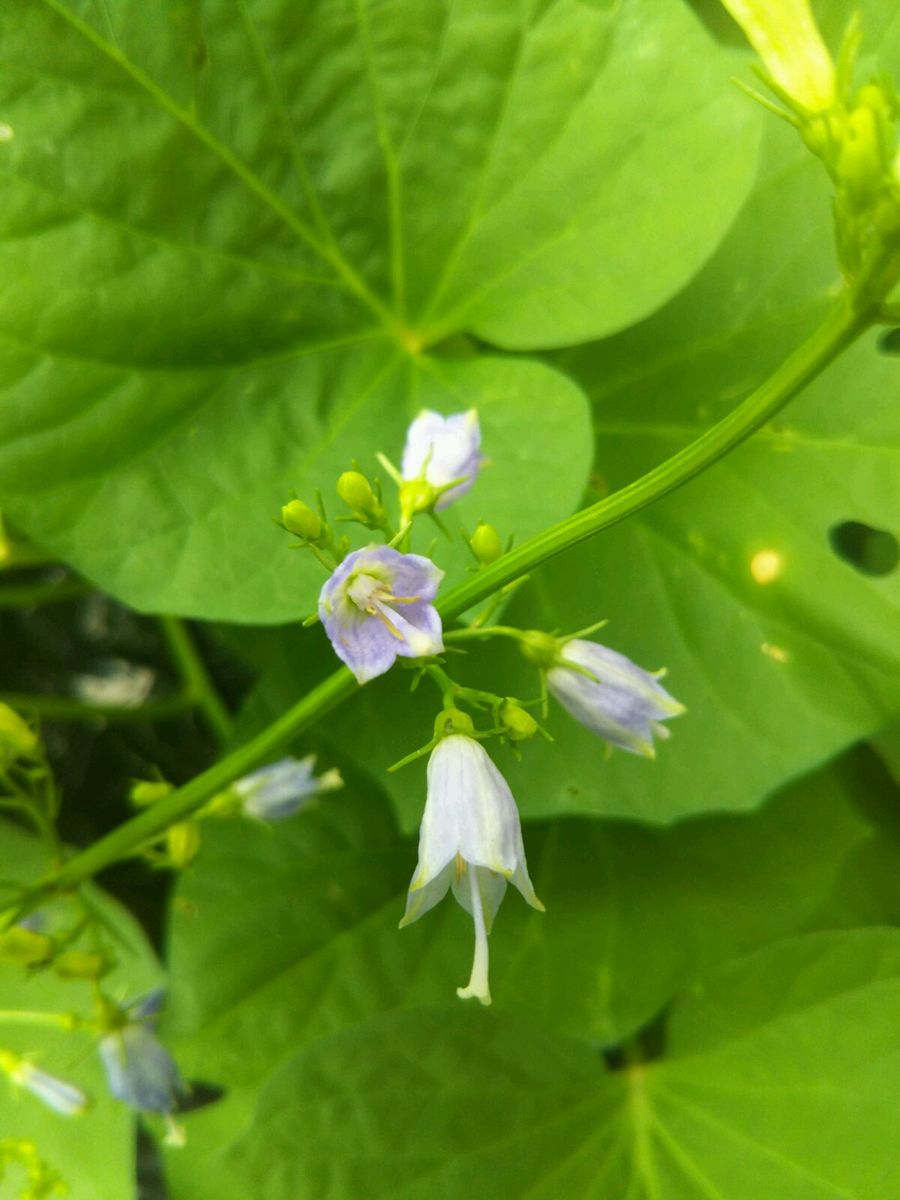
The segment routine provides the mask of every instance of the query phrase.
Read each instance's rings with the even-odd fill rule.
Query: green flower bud
[[[97,980],[107,973],[111,965],[104,955],[97,953],[75,950],[63,952],[55,961],[53,965],[54,973],[62,979],[73,980],[79,979],[88,980]]]
[[[478,561],[484,565],[489,565],[501,557],[504,552],[502,543],[498,532],[492,525],[485,523],[479,523],[470,540],[469,544]]]
[[[6,704],[0,702],[0,763],[7,766],[19,758],[33,757],[39,745],[38,737],[21,716]]]
[[[360,471],[347,471],[342,473],[338,479],[336,488],[339,498],[352,509],[367,513],[375,509],[378,505],[378,501],[368,480]]]
[[[508,738],[512,741],[518,741],[530,739],[538,732],[539,728],[537,721],[528,712],[512,699],[506,699],[501,706],[499,712],[499,717]]]
[[[308,505],[297,498],[282,507],[281,512],[282,523],[289,532],[309,542],[316,542],[320,539],[323,532],[323,522],[320,516]]]
[[[55,946],[53,939],[46,935],[32,930],[18,924],[0,935],[0,961],[15,963],[27,966],[39,965],[48,961],[53,957]]]
[[[130,790],[129,797],[131,804],[137,807],[148,807],[169,795],[174,789],[173,785],[165,781],[159,780],[155,781],[138,781],[133,784]]]
[[[869,106],[859,106],[849,116],[838,158],[838,177],[851,198],[858,203],[862,203],[880,188],[884,180],[886,166],[883,155],[877,115]]]
[[[550,669],[559,659],[559,653],[560,639],[552,635],[539,631],[527,631],[520,640],[520,647],[524,656],[541,668]]]
[[[166,838],[166,846],[171,864],[175,869],[184,869],[192,862],[198,851],[200,843],[200,834],[199,827],[196,821],[185,821],[173,824],[167,831]]]
[[[464,712],[455,708],[449,708],[441,711],[436,718],[434,724],[434,736],[438,739],[455,734],[470,735],[474,732],[474,725],[472,719]]]

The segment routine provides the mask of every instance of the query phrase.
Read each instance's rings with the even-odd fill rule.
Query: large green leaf
[[[507,497],[490,516],[524,537],[571,510],[579,494],[582,432],[571,388],[538,366],[448,362],[439,370],[420,350],[464,329],[516,349],[565,344],[625,325],[657,306],[688,279],[722,236],[751,181],[757,121],[728,85],[728,60],[678,0],[628,0],[621,4],[325,0],[299,8],[287,0],[96,6],[92,0],[22,0],[5,19],[0,111],[5,135],[0,147],[2,293],[0,483],[3,507],[34,537],[133,606],[242,620],[283,621],[310,607],[317,575],[308,560],[289,562],[269,519],[294,488],[309,496],[357,457],[369,468],[378,449],[395,455],[414,406],[484,407],[497,490]],[[524,511],[522,481],[533,477],[534,447],[572,468],[550,489],[533,489]]]
[[[455,1029],[476,1059],[492,1054],[494,1032],[471,1010],[460,1024],[452,986],[464,981],[471,949],[471,921],[448,901],[406,931],[396,929],[414,859],[414,845],[397,837],[386,805],[371,789],[324,800],[319,808],[269,830],[242,824],[206,828],[202,855],[185,876],[171,916],[172,1034],[189,1075],[225,1087],[224,1099],[187,1119],[191,1155],[170,1158],[177,1196],[241,1195],[247,1184],[233,1177],[243,1130],[250,1147],[267,1144],[286,1173],[299,1170],[293,1151],[280,1143],[282,1126],[269,1107],[272,1094],[302,1129],[309,1123],[305,1096],[323,1113],[337,1114],[346,1092],[340,1062],[284,1101],[279,1078],[301,1060],[322,1062],[336,1045],[354,1046],[361,1074],[378,1077],[382,1033],[405,1029],[410,1063],[420,1059],[434,1027]],[[879,835],[854,806],[860,779],[872,779],[860,754],[788,791],[753,816],[706,818],[661,831],[630,824],[571,820],[526,830],[530,870],[548,913],[534,914],[512,892],[501,909],[492,939],[494,1009],[512,1029],[518,1023],[583,1039],[578,1054],[595,1064],[598,1049],[630,1035],[711,964],[800,928],[835,924],[832,898],[853,855],[876,843]],[[468,1121],[452,1067],[439,1105],[447,1127]],[[405,1164],[400,1148],[389,1140],[369,1147],[391,1172]],[[363,1095],[358,1121],[377,1120],[375,1096]],[[299,1172],[309,1188],[330,1182],[311,1168]],[[267,1182],[263,1200],[282,1194]]]
[[[69,1184],[71,1200],[132,1200],[135,1187],[134,1147],[136,1134],[134,1112],[111,1097],[93,1039],[90,1035],[0,1021],[0,1045],[23,1054],[34,1052],[35,1062],[51,1073],[75,1083],[89,1094],[93,1103],[88,1115],[71,1119],[55,1113],[25,1091],[12,1099],[6,1079],[0,1078],[1,1136],[33,1142],[42,1160]],[[119,963],[106,981],[113,995],[139,996],[160,983],[159,969],[139,927],[127,913],[97,889],[90,889],[91,904],[113,934]],[[5,963],[0,964],[0,1009],[92,1013],[91,987],[85,983],[61,981],[49,971],[28,976],[24,968]],[[46,862],[36,841],[5,822],[0,826],[0,878],[32,883],[46,870]],[[16,1174],[10,1173],[10,1188]],[[16,1193],[3,1191],[4,1198]]]
[[[893,974],[900,964],[897,933],[823,935],[767,951],[675,1006],[666,1062],[615,1076],[601,1071],[595,1043],[556,1041],[548,1031],[566,1022],[562,990],[571,988],[580,1017],[611,1013],[609,981],[632,1018],[636,1009],[625,991],[659,970],[666,942],[685,957],[660,987],[657,1003],[706,962],[804,919],[846,848],[858,844],[861,830],[820,780],[764,816],[703,821],[665,834],[613,826],[602,842],[589,840],[590,825],[557,826],[533,855],[536,882],[551,911],[521,920],[511,900],[503,907],[494,937],[496,1017],[461,1010],[449,999],[448,971],[464,940],[440,909],[403,935],[394,929],[410,856],[372,800],[340,799],[269,833],[236,826],[215,832],[184,884],[173,918],[173,1012],[190,1072],[225,1087],[225,1099],[187,1119],[191,1153],[169,1158],[175,1197],[240,1196],[252,1181],[263,1200],[292,1195],[425,1195],[426,1180],[436,1195],[493,1196],[547,1170],[568,1195],[590,1195],[602,1167],[628,1184],[653,1164],[661,1198],[713,1194],[680,1190],[678,1163],[696,1157],[702,1173],[726,1181],[750,1155],[743,1192],[717,1182],[727,1197],[772,1194],[819,1198],[804,1174],[813,1169],[837,1187],[866,1177],[852,1152],[863,1122],[855,1118],[819,1168],[808,1130],[847,1118],[843,1087],[871,1124],[870,1151],[885,1146],[897,1085],[880,1061],[900,997]],[[580,1164],[571,1177],[555,1175],[568,1153]],[[723,1125],[721,1138],[697,1134],[704,1124]],[[849,1027],[853,1048],[833,1051]],[[540,929],[556,915],[560,924],[545,939]],[[604,864],[604,886],[597,886],[597,862]]]
[[[818,935],[776,945],[722,971],[675,1007],[668,1058],[609,1074],[591,1048],[541,1033],[498,1016],[437,1012],[385,1015],[320,1040],[286,1059],[261,1094],[256,1124],[240,1135],[224,1161],[241,1185],[270,1200],[319,1196],[454,1200],[461,1195],[488,1200],[500,1194],[535,1198],[621,1196],[639,1200],[822,1200],[840,1197],[879,1200],[900,1188],[900,1166],[896,1157],[900,996],[900,933],[876,930]],[[194,1172],[189,1169],[174,1196],[195,1196]]]

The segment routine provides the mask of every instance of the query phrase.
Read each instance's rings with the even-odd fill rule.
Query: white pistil
[[[475,997],[485,1006],[491,1004],[489,985],[489,958],[488,937],[484,917],[481,895],[476,876],[476,868],[468,863],[470,893],[475,933],[475,946],[472,969],[469,982],[466,987],[457,989],[457,995],[464,999]]]

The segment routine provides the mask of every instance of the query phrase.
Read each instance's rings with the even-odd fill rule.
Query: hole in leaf
[[[869,526],[862,522],[850,520],[832,526],[828,533],[829,544],[837,556],[863,574],[878,576],[886,575],[895,569],[900,561],[900,543],[892,533]]]
[[[648,1063],[663,1058],[666,1048],[666,1030],[669,1006],[665,1006],[624,1042],[601,1049],[601,1056],[607,1067],[612,1071],[624,1070],[636,1063]]]
[[[179,1099],[177,1111],[181,1113],[199,1110],[219,1101],[225,1094],[225,1089],[218,1085],[192,1079],[189,1083],[189,1091]]]

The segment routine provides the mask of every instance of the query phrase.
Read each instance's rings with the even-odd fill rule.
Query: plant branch
[[[232,733],[232,719],[217,691],[210,675],[184,623],[175,617],[163,615],[159,619],[161,628],[167,643],[170,654],[181,675],[186,694],[192,698],[211,731],[222,745],[227,743]]]
[[[644,508],[701,473],[757,431],[874,322],[873,312],[853,310],[845,295],[825,321],[775,373],[734,410],[695,441],[634,482],[513,549],[478,574],[447,592],[436,604],[445,621],[457,617],[520,575]],[[73,887],[193,812],[234,779],[261,764],[356,690],[355,680],[348,669],[341,667],[257,736],[181,788],[77,854],[30,894],[22,908],[34,907],[49,892]]]

